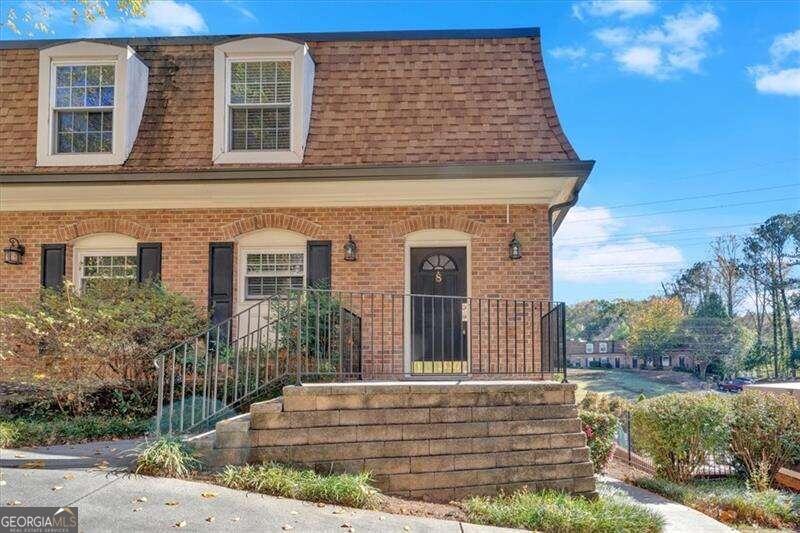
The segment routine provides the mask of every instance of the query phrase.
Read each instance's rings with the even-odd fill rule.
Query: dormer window
[[[115,68],[113,64],[55,65],[55,86],[53,107],[54,113],[55,135],[54,144],[56,153],[111,153],[113,145],[113,122],[115,79]]]
[[[229,61],[229,98],[228,102],[230,119],[229,140],[231,150],[291,150],[291,118],[292,104],[291,91],[292,65],[291,61]]]
[[[37,145],[37,166],[68,166],[119,165],[125,162],[133,146],[141,119],[147,94],[148,70],[131,48],[98,43],[75,42],[44,49],[40,52],[39,79],[39,99]]]
[[[309,126],[314,75],[314,64],[306,44],[271,38],[248,38],[229,42],[215,47],[214,60],[214,126],[213,159],[215,164],[302,163]]]

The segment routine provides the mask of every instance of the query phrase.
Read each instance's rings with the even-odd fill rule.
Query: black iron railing
[[[303,289],[266,299],[159,355],[155,361],[158,371],[157,427],[161,431],[183,433],[199,430],[232,413],[234,409],[288,383],[440,378],[461,379],[548,379],[560,374],[566,380],[565,304],[545,301]]]

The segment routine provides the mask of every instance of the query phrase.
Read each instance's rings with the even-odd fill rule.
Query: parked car
[[[745,385],[754,383],[750,378],[740,378],[738,377],[731,380],[717,382],[717,386],[718,390],[725,392],[741,392]]]

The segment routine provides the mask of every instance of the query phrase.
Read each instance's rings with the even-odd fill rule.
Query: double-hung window
[[[53,67],[52,114],[54,154],[112,153],[113,149],[113,120],[115,101],[115,64],[104,63],[60,64],[56,63]]]
[[[228,62],[229,68],[227,99],[229,123],[228,139],[230,151],[287,151],[291,149],[292,79],[292,62],[287,60],[232,60]]]
[[[88,253],[80,255],[79,268],[79,278],[80,288],[82,289],[97,279],[114,279],[129,280],[134,281],[137,277],[137,256],[123,253]]]
[[[302,289],[304,285],[306,265],[305,260],[305,253],[301,251],[255,251],[244,254],[246,263],[244,277],[245,300],[259,299],[284,294],[293,289]]]

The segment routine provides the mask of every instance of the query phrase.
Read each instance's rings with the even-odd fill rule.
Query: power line
[[[739,166],[735,168],[710,171],[688,175],[676,178],[672,178],[667,180],[663,179],[655,178],[647,180],[630,180],[616,183],[619,184],[634,183],[638,184],[657,183],[671,183],[685,181],[700,177],[704,177],[722,174],[748,171],[752,169],[763,168],[779,165],[792,162],[800,161],[800,158],[792,158],[784,160],[752,165],[747,167],[743,166]]]
[[[752,188],[726,192],[697,195],[670,199],[645,202],[624,204],[587,208],[587,210],[600,209],[616,209],[643,206],[677,202],[717,197],[728,196],[753,192],[757,192],[782,189],[791,188],[798,188],[800,191],[800,183],[792,183],[766,187]]]
[[[576,244],[580,244],[603,243],[613,241],[621,241],[640,236],[650,237],[654,237],[673,234],[699,231],[717,229],[724,229],[744,227],[753,227],[762,223],[760,222],[752,222],[754,223],[737,224],[710,226],[699,226],[687,228],[682,228],[649,232],[640,232],[620,233],[606,239],[586,239],[560,240],[557,233],[554,243],[559,245],[565,242]]]
[[[731,204],[722,204],[711,206],[681,209],[639,214],[617,216],[613,217],[615,220],[619,219],[648,217],[666,214],[671,214],[689,212],[736,207],[752,205],[759,205],[800,199],[800,196],[795,196],[776,199],[763,200],[759,201],[743,202]],[[572,219],[572,222],[595,220],[603,217],[587,217],[585,218]]]

